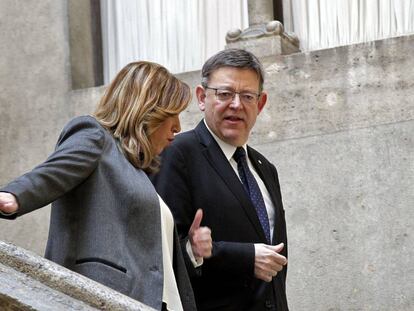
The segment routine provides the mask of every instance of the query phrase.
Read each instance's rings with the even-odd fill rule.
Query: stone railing
[[[9,311],[26,310],[111,310],[131,310],[148,311],[153,309],[141,303],[96,282],[41,257],[31,252],[6,242],[0,241],[0,309]]]

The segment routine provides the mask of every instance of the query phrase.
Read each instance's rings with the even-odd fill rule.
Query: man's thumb
[[[200,227],[201,221],[202,221],[203,213],[202,209],[198,209],[196,213],[192,224],[190,228],[190,232],[192,232],[196,230]]]
[[[278,253],[282,251],[284,247],[284,243],[280,243],[280,244],[274,246],[274,251],[276,251]]]

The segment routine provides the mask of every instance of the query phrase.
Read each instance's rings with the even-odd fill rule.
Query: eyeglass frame
[[[204,89],[210,89],[215,91],[216,100],[218,100],[224,103],[227,102],[233,101],[237,93],[239,96],[239,98],[240,102],[245,103],[243,100],[241,95],[244,94],[255,95],[256,97],[256,98],[255,102],[247,102],[248,105],[252,104],[257,103],[261,95],[261,92],[260,94],[252,92],[246,91],[237,92],[235,91],[223,88],[215,88],[203,85]],[[233,95],[230,100],[225,101],[218,99],[218,96],[217,91],[220,91],[218,90],[226,91],[230,93],[233,93]]]

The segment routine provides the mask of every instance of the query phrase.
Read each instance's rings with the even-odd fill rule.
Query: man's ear
[[[196,88],[195,93],[196,91],[196,96],[198,101],[198,105],[200,110],[203,111],[205,110],[205,100],[206,96],[205,89],[200,85],[199,84]]]
[[[267,101],[267,94],[266,92],[262,92],[259,98],[258,105],[258,114],[262,111]]]

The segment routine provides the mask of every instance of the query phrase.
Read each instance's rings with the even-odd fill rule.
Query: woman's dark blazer
[[[15,194],[19,204],[19,211],[13,216],[20,216],[52,202],[51,222],[45,257],[72,270],[77,272],[157,309],[161,309],[163,286],[163,275],[160,208],[156,192],[145,172],[136,168],[128,161],[120,150],[115,140],[93,117],[85,116],[73,119],[63,130],[59,138],[55,152],[43,163],[28,173],[18,178],[0,190]],[[194,299],[177,235],[174,231],[174,270],[184,310],[195,310]]]

